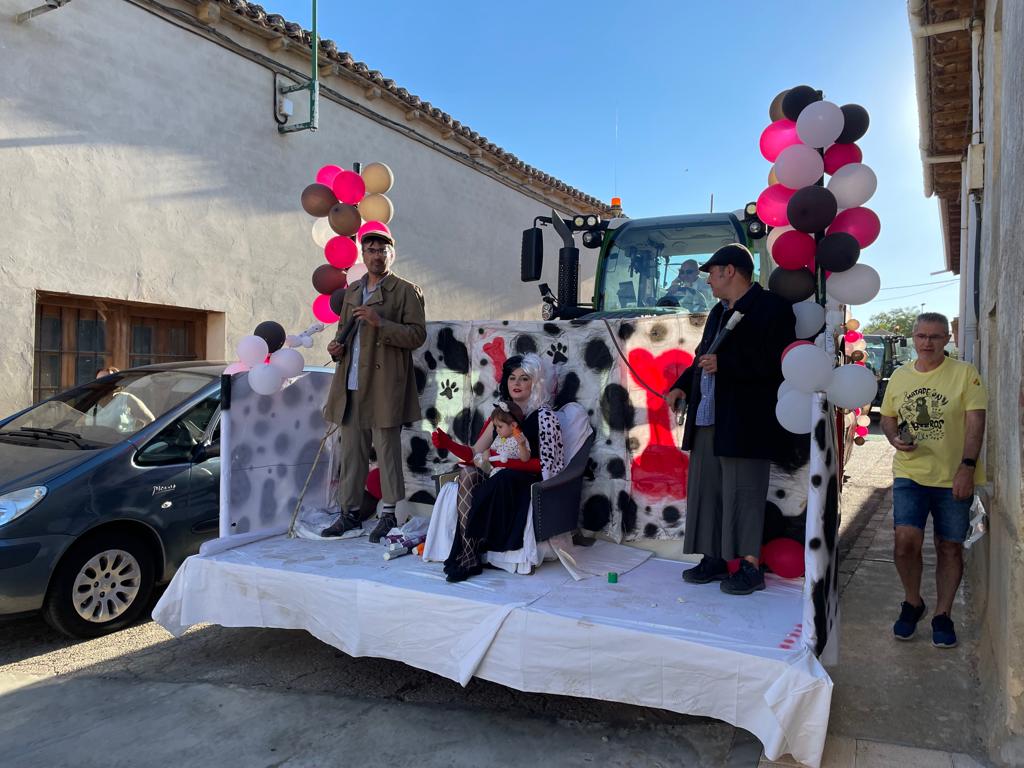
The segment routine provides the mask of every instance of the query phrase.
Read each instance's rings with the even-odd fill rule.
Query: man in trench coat
[[[400,437],[403,424],[421,419],[411,353],[426,340],[424,301],[420,288],[390,271],[395,258],[394,238],[384,227],[361,235],[362,257],[368,271],[364,277],[347,287],[335,339],[328,346],[328,351],[338,364],[324,411],[326,420],[339,426],[341,453],[341,476],[338,502],[342,512],[338,520],[323,532],[323,536],[338,536],[361,527],[359,508],[367,476],[371,444],[375,450],[380,473],[383,505],[376,525],[369,537],[374,544],[396,524],[395,505],[405,496]]]

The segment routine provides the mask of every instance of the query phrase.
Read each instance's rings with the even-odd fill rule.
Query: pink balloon
[[[840,212],[829,227],[826,233],[845,232],[854,236],[862,249],[871,245],[877,238],[880,232],[880,222],[877,215],[870,209],[864,207],[848,208]]]
[[[855,433],[857,436],[864,437],[868,436],[869,432],[869,428],[862,426],[856,426]]]
[[[250,366],[244,363],[238,361],[228,365],[224,370],[223,373],[229,375],[246,372],[250,370]]]
[[[800,138],[797,134],[795,122],[785,119],[781,119],[772,123],[762,132],[759,143],[761,153],[768,161],[774,163],[779,154],[786,148],[792,145],[801,143]]]
[[[359,228],[357,232],[357,240],[361,241],[365,232],[374,231],[382,231],[391,234],[387,225],[382,222],[376,220],[372,220],[363,223]]]
[[[326,260],[333,266],[339,269],[347,269],[355,263],[358,257],[358,250],[354,241],[347,237],[341,236],[337,236],[330,239],[325,246],[324,252]]]
[[[319,169],[316,175],[316,182],[324,185],[328,187],[332,187],[334,181],[338,174],[342,172],[343,169],[334,165],[325,165]]]
[[[790,198],[794,195],[795,191],[781,184],[772,184],[761,193],[757,200],[756,207],[758,216],[762,221],[770,226],[785,226],[789,224],[787,213],[787,209]]]
[[[767,567],[774,573],[783,578],[798,578],[804,574],[804,546],[793,539],[784,537],[771,540],[762,546],[762,557]]]
[[[795,348],[799,346],[812,344],[812,342],[804,340],[799,340],[792,343],[785,347],[782,353],[780,360],[784,358],[788,352]]]
[[[862,412],[862,409],[858,407],[853,410],[854,415],[856,416],[860,416]]]
[[[825,150],[823,158],[825,173],[832,175],[840,168],[851,163],[860,163],[863,158],[862,152],[856,144],[851,143],[847,144],[834,144]]]
[[[319,295],[313,302],[312,307],[314,315],[318,321],[328,324],[336,323],[339,319],[339,315],[333,312],[330,307],[330,296],[326,295]]]
[[[845,341],[852,344],[858,341],[864,337],[860,332],[856,331],[847,331],[844,336]]]
[[[816,246],[815,240],[812,236],[802,232],[791,230],[783,233],[775,242],[771,254],[776,263],[784,269],[799,269],[807,266],[814,257]]]
[[[359,174],[349,170],[342,170],[333,178],[332,189],[336,197],[344,204],[355,205],[362,200],[365,195],[365,183]]]

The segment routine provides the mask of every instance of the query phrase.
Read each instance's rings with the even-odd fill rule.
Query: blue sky
[[[881,217],[882,235],[860,258],[881,273],[883,289],[875,301],[854,311],[862,321],[877,311],[926,303],[926,310],[956,315],[957,288],[950,274],[930,275],[944,266],[936,199],[924,199],[910,35],[904,2],[890,0],[812,2],[717,0],[713,2],[555,3],[525,0],[515,3],[378,1],[364,4],[320,1],[318,33],[530,164],[604,200],[619,194],[630,217],[706,211],[713,192],[716,210],[735,209],[755,199],[766,185],[770,164],[758,154],[758,136],[768,123],[767,106],[778,91],[804,82],[839,104],[857,102],[870,111],[872,127],[859,144],[879,180],[878,190],[868,205]],[[265,0],[266,9],[310,26],[310,0]]]

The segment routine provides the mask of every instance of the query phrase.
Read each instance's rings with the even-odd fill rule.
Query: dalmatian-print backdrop
[[[837,470],[836,414],[822,393],[815,395],[816,411],[810,448],[809,471],[810,475],[808,508],[815,512],[807,516],[806,533],[803,636],[807,645],[827,664],[837,663],[839,610],[838,589],[838,531],[840,512],[840,500]]]
[[[495,403],[502,364],[510,356],[534,351],[551,363],[558,378],[551,402],[556,407],[575,401],[587,409],[597,436],[585,478],[579,525],[616,541],[642,542],[683,537],[686,510],[688,454],[678,449],[683,434],[665,400],[648,391],[665,392],[691,361],[703,330],[704,316],[678,314],[636,319],[591,320],[568,322],[428,322],[426,343],[413,354],[424,420],[403,430],[406,487],[411,501],[429,504],[434,501],[434,475],[450,466],[453,458],[431,446],[429,432],[439,426],[464,443],[473,442]],[[807,502],[807,449],[797,451],[792,462],[773,466],[771,486],[766,504],[766,530],[771,536],[790,535],[802,541]]]
[[[232,533],[242,533],[288,524],[327,428],[322,412],[333,375],[325,371],[309,371],[290,381],[277,393],[265,397],[252,392],[245,375],[232,376],[232,397],[228,416],[230,420],[229,445],[225,447],[230,456],[228,515]],[[303,501],[314,506],[328,506],[330,456],[329,445],[334,441],[328,440],[310,482]]]

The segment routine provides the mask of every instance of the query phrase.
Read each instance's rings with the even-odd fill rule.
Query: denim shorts
[[[921,485],[909,479],[896,477],[893,482],[894,526],[912,526],[924,530],[929,512],[933,515],[933,526],[936,536],[943,541],[963,543],[966,538],[969,529],[972,498],[961,500],[954,498],[951,488],[934,487]]]

